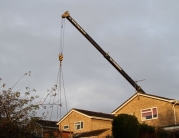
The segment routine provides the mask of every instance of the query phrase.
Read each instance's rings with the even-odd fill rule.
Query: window
[[[63,127],[64,131],[65,129],[69,129],[69,126],[68,125],[64,125],[64,129]]]
[[[81,121],[77,122],[75,122],[74,125],[75,130],[83,129],[83,122]]]
[[[150,108],[141,110],[141,120],[143,121],[147,120],[156,119],[158,118],[158,114],[157,107],[152,107],[154,108]]]

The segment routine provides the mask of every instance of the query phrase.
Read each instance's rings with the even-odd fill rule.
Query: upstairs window
[[[75,130],[83,129],[83,122],[81,121],[77,122],[75,122],[74,125]]]
[[[152,107],[154,108],[150,108],[141,110],[141,120],[143,121],[147,120],[156,119],[158,118],[158,114],[157,107]]]
[[[64,125],[64,129],[63,127],[64,130],[69,129],[69,126],[68,125]]]

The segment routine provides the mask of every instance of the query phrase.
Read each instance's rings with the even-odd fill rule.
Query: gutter
[[[94,119],[105,120],[112,121],[114,119],[100,117],[92,116],[89,118]]]
[[[164,130],[170,130],[179,129],[179,128],[178,124],[177,126],[173,126],[163,127]]]

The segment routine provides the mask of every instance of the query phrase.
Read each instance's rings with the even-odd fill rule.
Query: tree
[[[35,89],[31,90],[30,88],[26,87],[27,91],[24,95],[21,95],[21,93],[17,91],[13,91],[14,86],[21,80],[24,76],[28,75],[28,73],[25,73],[17,82],[13,87],[9,88],[10,89],[5,89],[5,84],[4,82],[0,88],[0,137],[5,138],[28,138],[33,137],[33,134],[34,128],[32,124],[34,123],[31,123],[35,120],[33,118],[35,115],[36,111],[39,107],[38,104],[36,104],[34,103],[38,96],[32,96],[31,93],[33,90],[35,93]],[[29,73],[30,76],[30,71]]]
[[[112,125],[112,129],[113,137],[116,138],[138,138],[139,136],[139,123],[136,117],[131,115],[125,114],[121,114],[117,116],[113,119]]]

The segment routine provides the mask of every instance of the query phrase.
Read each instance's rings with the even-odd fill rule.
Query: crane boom
[[[66,18],[81,32],[85,38],[89,40],[94,47],[105,57],[103,58],[106,58],[113,66],[114,67],[119,71],[117,72],[120,72],[123,77],[136,89],[136,91],[143,93],[145,93],[140,86],[138,86],[136,82],[132,80],[132,78],[128,76],[126,72],[112,59],[108,53],[107,53],[94,41],[85,31],[70,15],[68,11],[66,11],[62,16],[62,18]]]

